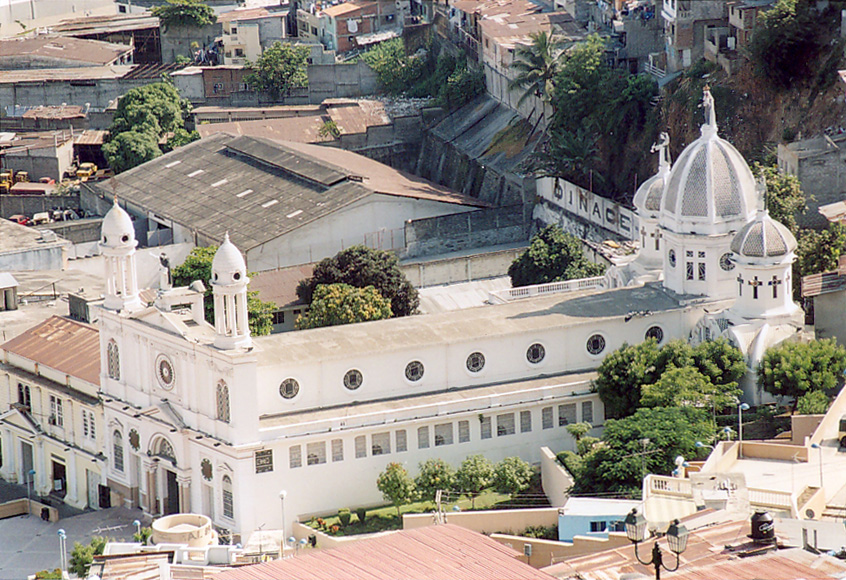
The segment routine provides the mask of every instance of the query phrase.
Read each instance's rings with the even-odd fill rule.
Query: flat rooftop
[[[299,331],[255,338],[260,365],[277,365],[281,363],[299,363],[304,360],[332,360],[342,357],[348,359],[390,349],[392,345],[402,345],[403,349],[422,348],[482,338],[487,339],[499,336],[512,336],[520,331],[531,332],[551,330],[566,326],[599,325],[601,321],[622,318],[632,311],[649,311],[656,313],[684,308],[672,295],[659,286],[648,286],[599,291],[586,291],[523,299],[512,302],[453,311]]]
[[[30,250],[55,247],[68,245],[71,243],[61,238],[50,242],[42,240],[42,232],[29,227],[20,225],[9,220],[0,218],[0,258],[5,254],[16,254]]]
[[[44,35],[24,38],[4,39],[0,40],[0,58],[16,57],[21,58],[27,57],[60,59],[90,64],[96,66],[108,65],[125,54],[133,51],[131,46],[100,41],[61,36]]]

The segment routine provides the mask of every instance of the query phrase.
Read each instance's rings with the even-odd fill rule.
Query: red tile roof
[[[292,558],[230,570],[215,576],[215,580],[471,580],[552,580],[550,576],[518,560],[519,553],[481,534],[450,524],[401,531],[373,538],[356,541],[340,547],[312,552]]]
[[[249,291],[258,291],[260,300],[268,302],[274,302],[278,308],[302,303],[296,293],[296,288],[300,281],[313,276],[314,264],[301,265],[259,272],[250,277]]]
[[[99,333],[97,328],[90,325],[57,316],[53,316],[0,346],[4,350],[35,362],[42,366],[47,367],[78,378],[95,385],[100,385],[100,364]]]

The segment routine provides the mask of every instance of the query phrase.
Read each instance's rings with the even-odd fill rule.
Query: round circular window
[[[466,364],[467,369],[471,372],[476,373],[480,372],[484,368],[485,362],[485,358],[483,354],[479,352],[474,352],[467,357]]]
[[[128,242],[129,241],[129,237],[128,235],[124,235],[121,237],[121,241],[124,243]]]
[[[528,362],[534,364],[538,364],[544,359],[545,355],[545,348],[539,343],[533,343],[528,349],[526,355]]]
[[[343,381],[345,387],[350,390],[356,390],[362,385],[363,379],[362,373],[358,369],[353,369],[346,372],[344,376]]]
[[[423,364],[419,361],[413,361],[408,363],[405,369],[405,375],[408,380],[414,382],[421,380],[423,376],[424,372],[424,368]]]
[[[664,337],[664,333],[662,328],[658,326],[652,326],[646,331],[645,336],[646,339],[655,339],[656,343],[661,343]]]
[[[240,280],[241,276],[240,272],[235,272],[233,275],[233,279],[237,281]]]
[[[734,269],[735,265],[729,253],[724,253],[720,258],[719,263],[722,270],[726,271],[730,271]]]
[[[286,399],[291,399],[297,396],[299,389],[299,384],[295,379],[291,378],[287,378],[280,384],[279,391],[281,396]]]
[[[606,344],[605,338],[599,334],[594,334],[587,340],[586,347],[589,353],[593,355],[597,355],[604,351]]]
[[[676,265],[676,256],[675,251],[671,249],[668,253],[668,260],[671,267],[675,267]]]
[[[160,354],[156,360],[156,376],[161,387],[166,390],[171,390],[175,383],[175,373],[173,365],[169,358],[165,354]]]

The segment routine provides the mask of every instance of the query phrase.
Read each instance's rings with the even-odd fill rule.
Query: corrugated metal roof
[[[447,580],[551,580],[552,577],[520,561],[518,552],[476,532],[454,525],[447,524],[397,532],[373,538],[360,540],[340,547],[311,552],[292,558],[244,567],[223,572],[214,578],[221,580]]]
[[[109,199],[114,195],[158,216],[182,225],[212,240],[221,241],[228,230],[233,243],[245,252],[377,192],[469,205],[484,206],[484,202],[453,193],[446,189],[349,152],[291,143],[280,144],[269,140],[219,133],[182,147],[109,180],[90,185]],[[332,160],[339,159],[346,165],[359,158],[368,160],[379,182],[389,181],[395,191],[372,187],[373,183],[356,181],[348,177],[355,172],[333,165]],[[331,156],[331,160],[319,158],[317,154]]]
[[[839,259],[838,269],[833,271],[815,274],[803,277],[801,283],[802,297],[811,297],[823,294],[840,291],[846,288],[846,256],[841,256]]]
[[[4,350],[58,371],[81,379],[96,386],[100,384],[100,366],[99,333],[96,327],[59,316],[53,316],[0,346]]]

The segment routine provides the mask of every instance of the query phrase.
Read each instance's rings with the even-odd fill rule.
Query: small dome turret
[[[747,258],[772,258],[783,257],[796,250],[797,241],[791,232],[779,222],[771,218],[766,210],[759,210],[755,218],[741,229],[732,240],[731,249],[737,256]]]
[[[224,286],[242,284],[246,283],[247,279],[246,263],[241,253],[237,248],[230,240],[228,232],[225,234],[224,241],[215,254],[212,264],[212,284]]]
[[[667,133],[661,133],[659,141],[652,146],[651,152],[659,152],[659,164],[657,173],[645,181],[637,190],[633,199],[633,203],[640,218],[656,218],[661,209],[661,203],[671,166],[668,150],[669,144],[669,137]]]
[[[103,220],[101,228],[101,245],[114,248],[123,247],[134,247],[137,245],[133,223],[128,213],[122,208],[118,204],[117,198],[115,198],[113,207],[107,212]]]

